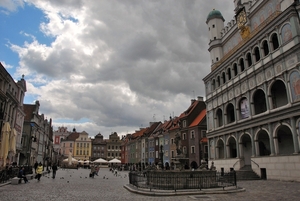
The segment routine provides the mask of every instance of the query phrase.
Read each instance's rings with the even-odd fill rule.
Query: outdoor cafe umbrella
[[[100,158],[98,159],[97,159],[94,161],[92,162],[97,163],[108,163],[108,161],[104,159]]]
[[[3,166],[7,165],[6,164],[6,160],[8,155],[9,147],[9,137],[11,129],[9,123],[7,122],[5,122],[2,129],[1,134],[1,142],[0,157],[3,161]]]
[[[10,133],[9,144],[9,151],[10,151],[14,154],[16,154],[16,137],[17,133],[16,135],[16,130],[13,128]]]
[[[115,158],[111,160],[110,159],[109,163],[121,163],[121,161]]]

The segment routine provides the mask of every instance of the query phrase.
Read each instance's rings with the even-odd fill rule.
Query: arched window
[[[217,127],[219,127],[223,126],[223,113],[221,109],[218,109],[216,113],[216,118],[217,122],[215,123],[217,123]]]
[[[229,81],[230,79],[231,81],[231,68],[228,68],[227,71]]]
[[[271,38],[273,46],[273,50],[275,50],[279,48],[279,42],[278,37],[276,33],[274,33]]]
[[[240,59],[240,63],[239,61],[240,64],[241,72],[243,72],[245,68],[244,63],[244,59]]]
[[[258,47],[255,47],[254,49],[254,53],[256,61],[257,63],[260,59],[260,52]]]
[[[253,100],[254,104],[255,114],[259,114],[265,112],[267,109],[266,103],[266,99],[264,91],[260,89],[259,89],[254,93]]]
[[[252,66],[252,60],[251,53],[248,53],[246,57],[247,57],[248,65],[248,67]]]
[[[236,62],[233,66],[234,76],[237,76],[238,72],[237,66]]]
[[[211,87],[212,85],[212,90],[215,90],[216,86],[215,83],[216,85],[215,80],[215,79],[212,80],[212,84]]]
[[[230,105],[229,103],[226,109],[227,121],[227,123],[231,123],[235,121],[235,115],[234,108],[233,104],[230,103]]]
[[[226,79],[225,72],[222,73],[222,77],[223,85],[226,81]]]
[[[269,53],[269,48],[268,43],[265,39],[263,42],[263,44],[264,56],[267,56]]]
[[[281,80],[277,80],[272,86],[271,89],[271,93],[272,103],[273,109],[286,105],[288,103],[287,94],[286,88],[284,84]]]
[[[220,85],[220,76],[218,76],[217,79],[217,87],[221,86]]]

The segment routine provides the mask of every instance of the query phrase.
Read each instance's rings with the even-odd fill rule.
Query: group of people
[[[40,181],[43,171],[44,168],[41,162],[38,163],[37,160],[34,165],[35,172],[36,176],[35,174],[35,180],[36,178],[39,182]],[[29,182],[26,176],[25,169],[24,167],[21,167],[18,175],[19,178],[24,180],[25,183],[29,183]],[[56,176],[56,172],[58,168],[56,164],[54,163],[52,166],[52,177],[54,180]]]

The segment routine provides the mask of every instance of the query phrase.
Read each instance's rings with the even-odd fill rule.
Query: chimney
[[[203,97],[201,96],[199,96],[197,97],[198,101],[203,101]]]

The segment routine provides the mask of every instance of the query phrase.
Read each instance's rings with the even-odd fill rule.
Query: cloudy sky
[[[179,116],[190,104],[190,100],[199,96],[205,97],[204,85],[202,79],[210,70],[210,58],[208,50],[208,31],[206,23],[206,17],[212,9],[220,10],[225,18],[225,24],[234,17],[234,0],[55,0],[0,0],[0,61],[17,82],[24,73],[27,84],[27,90],[25,100],[25,104],[33,104],[36,100],[40,101],[40,113],[53,120],[55,130],[60,126],[66,126],[70,131],[75,127],[78,132],[85,131],[92,137],[99,132],[106,137],[112,132],[116,132],[120,135],[133,132],[141,127],[147,127],[151,121],[162,121],[172,116]]]

